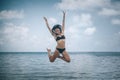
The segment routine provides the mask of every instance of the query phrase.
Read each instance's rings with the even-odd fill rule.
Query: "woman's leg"
[[[66,61],[64,57],[59,55],[58,58],[62,59],[62,60]]]
[[[70,56],[68,54],[66,50],[62,54],[63,55],[63,58],[62,59],[65,60],[66,62],[70,62]],[[64,59],[63,58],[64,58]]]
[[[57,57],[59,56],[59,53],[56,49],[53,55],[51,55],[51,49],[47,49],[48,53],[48,55],[50,62],[54,62]]]

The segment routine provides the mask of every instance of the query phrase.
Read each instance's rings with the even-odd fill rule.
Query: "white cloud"
[[[5,25],[4,23],[4,27],[3,25],[0,31],[0,35],[1,41],[0,39],[1,42],[0,43],[2,43],[0,46],[6,47],[5,48],[3,51],[11,50],[12,52],[12,50],[15,51],[24,51],[28,49],[29,47],[30,41],[32,36],[32,34],[30,38],[29,35],[29,27],[26,25],[20,24],[22,25],[16,25],[12,23],[6,23]]]
[[[52,25],[57,23],[57,20],[55,18],[52,17],[48,18],[49,25],[50,23]]]
[[[77,25],[76,27],[74,26],[70,26],[68,30],[70,33],[78,33],[80,31],[77,29]]]
[[[100,15],[113,16],[120,15],[120,10],[111,9],[107,8],[103,8],[98,14]]]
[[[79,15],[74,15],[72,20],[73,20],[71,25],[70,23],[70,25],[66,30],[67,33],[65,34],[70,34],[68,36],[72,38],[73,36],[74,38],[75,39],[79,39],[80,35],[84,35],[85,38],[86,35],[90,35],[94,34],[94,33],[96,30],[96,28],[92,26],[95,26],[93,25],[92,16],[90,14],[86,13],[83,13]]]
[[[93,25],[92,18],[92,16],[90,14],[86,13],[82,13],[81,15],[77,15],[73,16],[73,21],[76,25],[77,23],[77,26],[84,27],[89,27]]]
[[[89,14],[81,14],[80,18],[80,22],[81,26],[87,26],[88,27],[93,25],[91,18],[92,16]]]
[[[87,9],[91,8],[102,7],[108,5],[109,5],[110,1],[111,0],[61,0],[61,2],[57,4],[57,7],[63,10],[67,10],[65,9],[70,10],[83,9]]]
[[[88,47],[88,45],[92,44],[89,42],[92,41],[92,35],[95,33],[96,29],[96,28],[92,26],[94,26],[92,18],[92,17],[93,16],[88,13],[81,13],[83,14],[78,14],[73,16],[72,18],[71,16],[70,22],[73,22],[67,26],[69,27],[66,27],[65,32],[67,33],[65,33],[67,37],[66,42],[67,42],[66,45],[67,43],[67,48],[68,50],[79,51],[83,49],[83,50],[87,50]],[[86,49],[82,48],[84,47],[87,47]],[[76,47],[73,47],[74,46]]]
[[[95,27],[89,27],[91,28],[87,28],[84,32],[85,35],[93,35],[95,33],[96,29]]]
[[[29,29],[28,28],[27,26],[23,25],[18,26],[13,24],[14,23],[9,23],[5,24],[5,26],[0,30],[0,34],[3,38],[5,40],[9,40],[10,42],[14,42],[16,40],[23,40],[28,34]]]
[[[3,10],[1,11],[0,12],[0,19],[20,19],[24,17],[24,11],[23,10],[19,11],[15,10]]]
[[[23,24],[17,25],[14,23],[15,24],[11,23],[7,23],[3,25],[0,29],[0,46],[4,47],[4,49],[3,50],[0,48],[1,51],[46,51],[47,46],[48,48],[52,48],[52,50],[54,45],[55,47],[55,44],[53,38],[47,37],[45,37],[46,35],[47,34],[41,35],[42,33],[41,31],[41,34],[35,34],[31,31],[34,31],[30,29],[30,25]],[[47,44],[42,44],[45,43]],[[50,42],[49,40],[50,38]]]
[[[113,19],[112,22],[112,24],[115,24],[120,25],[120,19]]]

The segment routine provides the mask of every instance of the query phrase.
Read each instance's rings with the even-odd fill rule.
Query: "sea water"
[[[71,58],[71,62],[69,63],[66,62],[60,59],[56,59],[54,63],[49,62],[49,60],[46,52],[6,52],[2,53],[1,51],[0,56],[0,80],[120,80],[120,53],[118,52],[72,52],[69,54]]]

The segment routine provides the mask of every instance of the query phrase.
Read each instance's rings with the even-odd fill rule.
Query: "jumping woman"
[[[62,25],[58,24],[54,25],[52,29],[51,29],[49,25],[46,17],[44,17],[45,22],[47,27],[51,34],[55,39],[57,43],[56,49],[53,55],[51,53],[51,49],[49,49],[47,48],[48,55],[50,62],[54,62],[56,58],[59,58],[67,62],[70,62],[70,58],[66,50],[65,45],[65,38],[64,34],[65,24],[65,13],[63,10],[63,18]],[[62,56],[59,55],[62,54]]]

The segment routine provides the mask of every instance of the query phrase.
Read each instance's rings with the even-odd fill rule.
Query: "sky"
[[[50,48],[53,52],[55,49],[57,44],[53,37],[51,35],[47,28],[43,19],[44,16],[47,17],[49,23],[51,28],[56,24],[61,24],[62,22],[62,11],[66,11],[66,22],[65,26],[66,46],[66,50],[70,52],[78,51],[85,52],[107,52],[105,51],[112,52],[120,52],[120,0],[1,0],[0,3],[0,52],[39,52],[46,51],[46,48]]]

